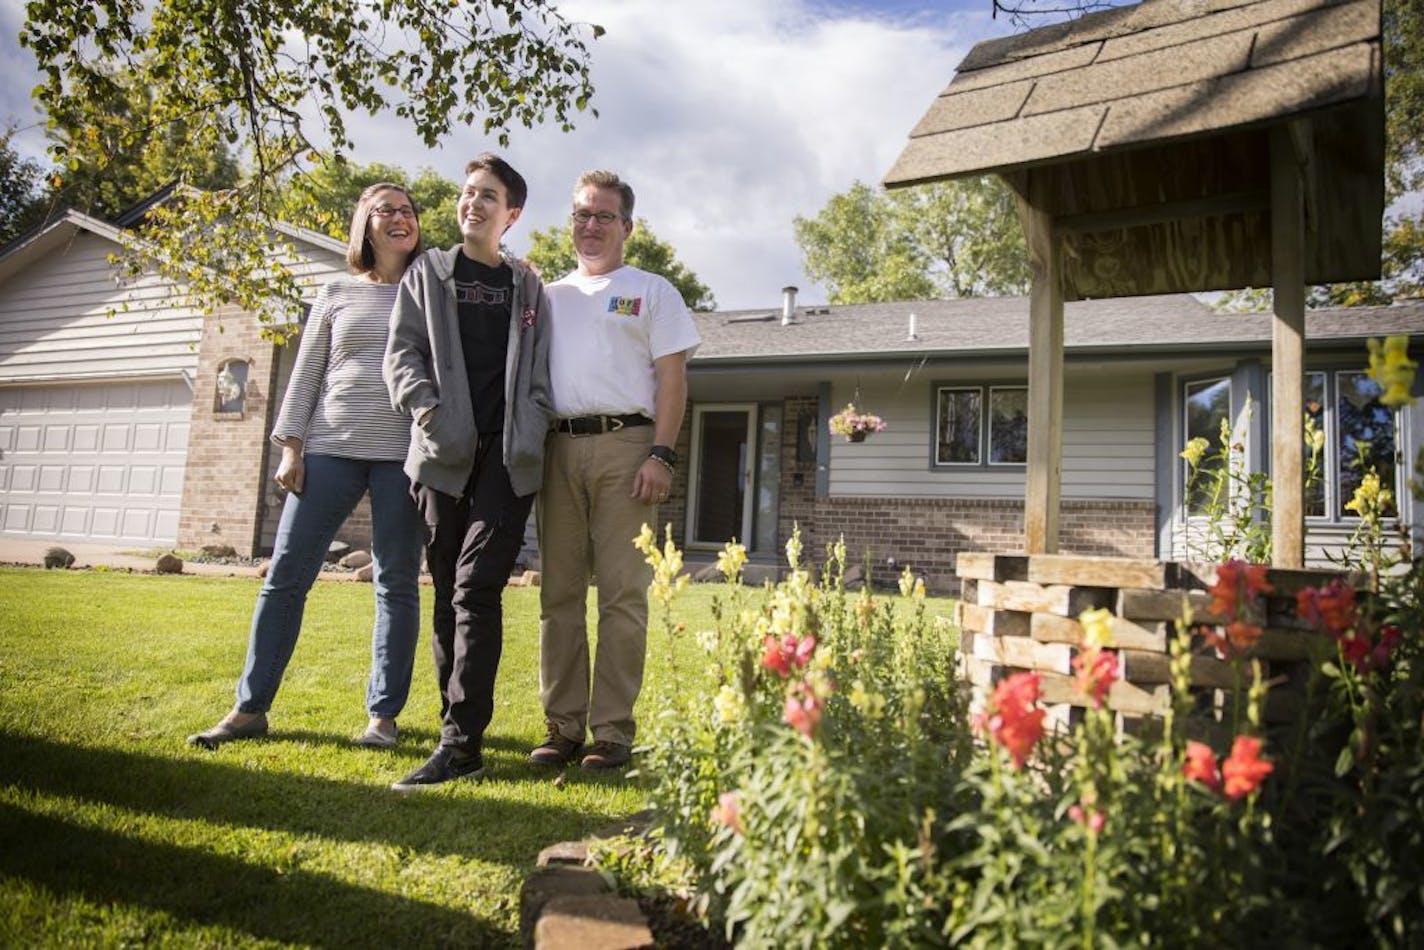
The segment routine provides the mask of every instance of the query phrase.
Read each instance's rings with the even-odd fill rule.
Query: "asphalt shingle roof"
[[[794,324],[781,326],[779,309],[695,314],[703,342],[693,358],[693,364],[786,362],[867,359],[908,354],[935,356],[1016,355],[1028,353],[1029,302],[1027,297],[995,297],[798,308]],[[1265,313],[1216,313],[1188,294],[1073,302],[1064,305],[1065,352],[1157,352],[1182,349],[1225,349],[1271,345],[1273,315]],[[1356,340],[1393,334],[1424,335],[1424,298],[1387,306],[1307,311],[1306,341]],[[914,313],[917,339],[907,339],[910,315]]]

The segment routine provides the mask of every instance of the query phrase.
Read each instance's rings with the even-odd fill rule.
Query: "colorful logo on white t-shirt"
[[[616,297],[610,297],[607,312],[623,316],[636,316],[640,314],[642,301],[641,297]]]

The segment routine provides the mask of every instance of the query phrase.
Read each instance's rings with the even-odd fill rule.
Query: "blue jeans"
[[[297,641],[308,593],[318,576],[336,532],[369,488],[371,499],[373,578],[375,597],[375,621],[372,634],[372,662],[366,700],[369,715],[393,718],[404,708],[408,695],[420,623],[418,582],[422,540],[422,522],[410,494],[410,484],[400,462],[359,460],[308,454],[305,461],[304,492],[286,497],[276,539],[273,557],[255,607],[245,667],[237,687],[237,710],[247,713],[266,712],[271,706]]]

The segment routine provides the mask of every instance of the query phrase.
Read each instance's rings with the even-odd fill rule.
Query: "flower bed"
[[[843,588],[844,549],[832,548],[820,578],[812,578],[793,537],[783,583],[753,592],[737,583],[745,553],[729,546],[718,563],[733,582],[712,630],[691,632],[706,649],[711,686],[699,678],[664,697],[642,763],[656,817],[651,836],[606,844],[599,859],[628,892],[669,896],[741,946],[867,946],[1152,943],[1172,945],[1414,943],[1424,938],[1424,781],[1417,597],[1411,581],[1371,581],[1374,596],[1361,602],[1313,574],[1279,574],[1235,563],[1206,569],[1080,559],[1073,584],[1051,574],[1064,564],[968,558],[974,597],[960,609],[967,636],[923,610],[923,587],[906,574],[899,601]],[[640,544],[655,569],[654,598],[666,605],[678,595],[680,554],[646,532]],[[966,659],[990,664],[977,692],[955,672]],[[1141,613],[1182,603],[1185,586],[1188,620]]]

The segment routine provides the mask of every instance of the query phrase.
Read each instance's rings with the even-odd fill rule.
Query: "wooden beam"
[[[1026,554],[1050,554],[1058,552],[1061,467],[1063,372],[1063,302],[1061,244],[1052,216],[1046,211],[1051,183],[1043,172],[1029,172],[1028,200],[1018,203],[1031,264],[1028,394],[1028,434],[1024,520]]]
[[[1062,216],[1054,221],[1060,234],[1090,233],[1124,228],[1171,223],[1187,218],[1210,217],[1252,211],[1265,211],[1270,205],[1270,195],[1263,189],[1212,195],[1197,199],[1167,202],[1154,205],[1082,213]]]
[[[1306,248],[1304,180],[1310,154],[1302,154],[1302,143],[1310,138],[1284,123],[1271,129],[1271,187],[1272,277],[1274,296],[1272,389],[1272,478],[1273,482],[1272,565],[1283,568],[1302,568],[1304,550],[1303,399],[1304,313],[1304,267]]]

